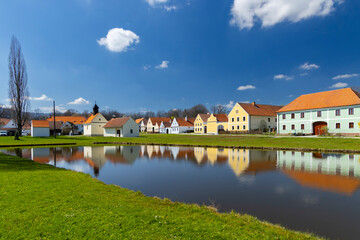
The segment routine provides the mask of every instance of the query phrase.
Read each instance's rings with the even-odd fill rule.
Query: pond
[[[43,148],[0,150],[6,153],[21,156],[35,161],[90,174],[108,184],[114,184],[136,191],[140,191],[149,196],[165,197],[175,201],[203,204],[216,206],[221,212],[235,211],[252,215],[262,220],[280,224],[290,229],[313,232],[321,236],[339,239],[358,239],[360,235],[358,220],[360,216],[360,155],[281,151],[263,151],[242,149],[210,148],[196,147],[192,148],[178,147],[152,146],[110,146]]]

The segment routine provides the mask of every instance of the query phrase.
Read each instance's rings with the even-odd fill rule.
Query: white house
[[[108,121],[106,119],[102,114],[98,112],[99,108],[95,103],[95,105],[93,109],[93,114],[85,121],[84,126],[84,135],[87,136],[102,136],[104,135],[104,131],[103,128]]]
[[[174,134],[184,133],[194,131],[194,124],[191,123],[187,121],[187,118],[174,118],[171,124],[171,133]]]
[[[50,136],[50,132],[49,123],[47,120],[32,120],[31,125],[31,136],[34,137],[48,137]]]
[[[171,132],[171,123],[169,122],[164,122],[162,121],[160,125],[160,133],[163,134],[170,134]]]
[[[2,130],[7,131],[7,133],[9,136],[13,136],[17,130],[17,126],[16,122],[12,119],[9,121],[3,126]],[[31,124],[28,122],[26,122],[23,127],[22,131],[22,135],[24,136],[32,134],[31,133]]]
[[[125,117],[123,118],[114,118],[112,119],[104,125],[104,136],[107,137],[138,137],[139,135],[139,127],[133,119],[129,117]]]

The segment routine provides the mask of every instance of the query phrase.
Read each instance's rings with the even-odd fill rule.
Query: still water
[[[37,162],[49,164],[90,174],[103,182],[142,192],[149,196],[156,196],[182,202],[214,205],[222,212],[227,212],[231,210],[252,215],[262,220],[280,224],[291,229],[313,232],[321,236],[337,239],[360,239],[359,221],[360,217],[360,155],[315,153],[283,151],[264,151],[240,149],[212,148],[197,147],[193,148],[154,146],[102,146],[100,147],[74,147],[1,150],[6,153],[19,155]]]

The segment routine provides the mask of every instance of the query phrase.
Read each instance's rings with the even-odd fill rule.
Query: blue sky
[[[232,102],[253,101],[266,104],[286,104],[301,94],[328,90],[346,86],[359,86],[360,72],[360,2],[347,0],[340,1],[332,0],[181,0],[66,0],[60,1],[38,0],[12,0],[0,2],[0,103],[6,104],[8,75],[7,61],[11,36],[15,35],[20,41],[27,64],[32,109],[40,108],[44,113],[52,104],[51,99],[55,100],[60,111],[69,108],[78,110],[91,109],[96,100],[101,109],[113,109],[123,112],[167,110],[173,108],[187,108],[199,103],[208,105],[221,104],[230,106]]]

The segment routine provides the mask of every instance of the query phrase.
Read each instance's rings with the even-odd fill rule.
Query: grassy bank
[[[282,227],[259,221],[254,217],[232,213],[226,214],[220,214],[208,207],[178,203],[144,196],[143,194],[124,189],[113,185],[106,185],[87,175],[53,167],[49,165],[40,164],[16,157],[0,154],[0,221],[0,239],[76,239],[80,238],[91,239],[145,239],[207,239],[211,238],[220,239],[316,239],[313,236],[288,230]]]
[[[309,149],[318,150],[332,150],[336,149],[343,150],[355,150],[360,151],[360,139],[348,138],[326,137],[327,138],[289,137],[280,137],[256,135],[180,135],[150,134],[144,134],[137,138],[123,138],[105,137],[63,136],[56,138],[51,137],[47,138],[42,138],[22,137],[20,141],[16,141],[11,137],[0,137],[0,146],[14,146],[21,145],[44,144],[55,144],[74,143],[78,145],[92,145],[96,142],[105,143],[109,143],[113,142],[120,143],[155,144],[169,144],[207,146],[230,147],[254,147],[277,148]]]

